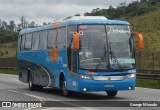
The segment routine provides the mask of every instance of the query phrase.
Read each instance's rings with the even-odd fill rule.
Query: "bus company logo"
[[[57,49],[56,49],[49,51],[49,52],[51,59],[51,61],[55,63],[56,62],[57,62],[59,50]]]
[[[11,102],[2,102],[2,107],[11,107]]]

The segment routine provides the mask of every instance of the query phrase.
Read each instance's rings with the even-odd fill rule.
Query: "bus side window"
[[[66,48],[66,28],[59,28],[58,30],[57,43],[57,47],[60,49]]]
[[[20,45],[20,51],[23,51],[24,49],[25,37],[25,35],[20,36],[21,38],[21,39],[20,42],[21,40]]]
[[[55,29],[53,30],[49,30],[48,38],[48,42],[47,47],[49,49],[54,49],[56,46],[56,34],[57,30]]]
[[[31,48],[32,36],[32,34],[26,34],[25,43],[25,50],[30,50]]]
[[[39,37],[40,33],[38,32],[34,33],[33,32],[32,45],[32,50],[38,50],[39,42]]]
[[[40,35],[40,39],[39,50],[45,50],[47,45],[47,39],[48,31],[41,31]]]

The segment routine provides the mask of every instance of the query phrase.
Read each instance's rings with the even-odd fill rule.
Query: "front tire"
[[[118,91],[106,91],[107,95],[110,97],[115,97],[116,96]]]
[[[68,97],[70,95],[70,91],[67,90],[67,88],[65,79],[64,77],[61,83],[62,85],[62,92],[63,96]]]

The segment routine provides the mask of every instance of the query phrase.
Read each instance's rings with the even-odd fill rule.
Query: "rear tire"
[[[28,85],[29,85],[29,89],[32,91],[42,90],[43,88],[43,86],[41,86],[33,84],[33,81],[32,74],[29,74]]]
[[[118,91],[106,91],[107,95],[110,97],[115,97],[116,96]]]

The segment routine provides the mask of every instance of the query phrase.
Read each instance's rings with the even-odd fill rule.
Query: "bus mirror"
[[[140,50],[144,47],[143,36],[142,34],[137,32],[133,32],[133,35],[135,35],[137,39],[137,43],[138,41],[137,46],[136,50]]]
[[[79,43],[80,39],[79,34],[78,32],[74,32],[73,35],[73,45],[74,51],[77,51],[79,48]]]

